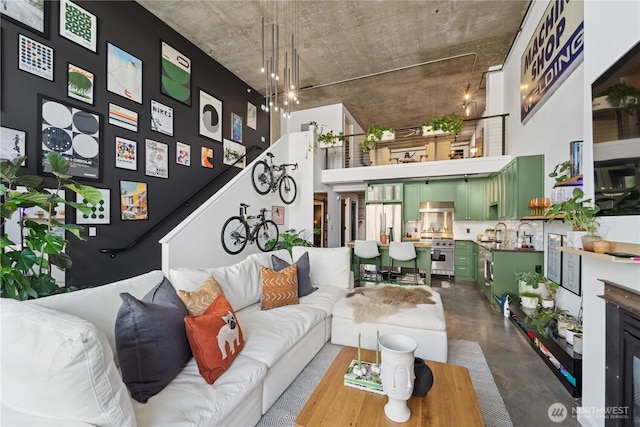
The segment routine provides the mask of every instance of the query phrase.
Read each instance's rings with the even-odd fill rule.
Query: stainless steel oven
[[[494,265],[490,254],[489,257],[485,258],[484,261],[484,278],[486,282],[488,282],[492,283],[494,279],[494,274],[493,269]]]
[[[454,273],[454,239],[433,239],[431,242],[431,258],[432,262],[431,267],[431,274],[444,275],[452,276]]]

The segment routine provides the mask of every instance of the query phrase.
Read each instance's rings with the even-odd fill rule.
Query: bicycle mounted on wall
[[[279,233],[277,225],[271,220],[266,219],[265,214],[267,208],[261,208],[258,216],[247,216],[247,209],[249,205],[242,203],[240,205],[239,215],[231,217],[226,221],[222,228],[221,239],[224,250],[230,254],[238,254],[246,247],[247,243],[252,243],[255,241],[259,249],[265,253],[274,249],[279,239]],[[251,228],[249,221],[255,219],[259,220]]]
[[[274,155],[271,153],[266,153],[268,161],[262,160],[258,161],[253,167],[252,172],[252,183],[255,190],[262,195],[266,195],[269,191],[274,192],[279,191],[280,198],[286,204],[290,204],[295,200],[297,193],[297,188],[296,183],[292,177],[288,174],[287,168],[292,166],[294,171],[298,168],[298,164],[287,164],[273,165],[273,159]]]

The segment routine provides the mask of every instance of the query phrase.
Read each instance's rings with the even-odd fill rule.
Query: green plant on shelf
[[[569,225],[572,231],[587,231],[589,235],[594,235],[599,225],[596,215],[600,209],[598,205],[592,203],[592,199],[583,199],[585,193],[578,187],[573,189],[572,197],[568,200],[553,204],[549,208],[545,216],[549,217],[549,222],[553,222],[555,215],[563,215],[564,219]]]
[[[567,160],[555,166],[552,172],[548,174],[549,177],[554,178],[556,183],[564,182],[570,178],[570,173],[571,161]]]
[[[619,83],[608,88],[598,95],[596,96],[607,96],[607,100],[613,107],[618,108],[630,115],[633,115],[636,110],[640,107],[640,91],[624,83]]]
[[[423,124],[423,127],[430,127],[431,131],[435,131],[440,130],[446,133],[450,133],[459,134],[462,128],[463,119],[461,116],[451,113],[451,114],[438,117],[433,117]]]
[[[558,319],[565,317],[569,313],[565,310],[560,310],[556,308],[545,308],[539,307],[525,317],[525,324],[530,324],[535,327],[538,333],[545,338],[549,338],[549,332],[551,332],[554,337],[558,337],[558,329],[557,327]]]
[[[385,131],[392,132],[396,130],[392,127],[385,127],[373,124],[367,129],[365,138],[360,144],[361,149],[365,152],[367,152],[375,149],[378,142],[382,140]]]

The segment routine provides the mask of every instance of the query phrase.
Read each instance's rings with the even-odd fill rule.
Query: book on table
[[[344,376],[344,384],[347,386],[380,394],[384,394],[380,375],[371,371],[371,367],[375,365],[374,363],[366,362],[362,361],[361,363],[364,371],[363,375],[358,375],[352,371],[358,366],[358,360],[352,360]]]

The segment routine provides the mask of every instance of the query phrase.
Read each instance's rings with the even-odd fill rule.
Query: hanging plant
[[[337,135],[332,132],[334,131],[329,131],[318,136],[317,141],[325,146],[330,147],[335,147],[339,141],[340,142],[344,143],[346,139],[342,131],[337,134]]]
[[[428,121],[423,124],[423,128],[426,127],[430,127],[431,131],[435,131],[440,130],[446,133],[451,133],[458,134],[461,132],[463,119],[461,116],[451,113],[451,114],[439,117],[433,117]]]
[[[385,127],[378,125],[373,124],[367,129],[366,134],[365,140],[360,143],[362,150],[366,152],[375,149],[377,145],[377,143],[383,139],[383,135],[385,131],[393,133],[396,130],[392,127]]]
[[[640,106],[640,91],[624,83],[619,83],[608,88],[597,96],[606,96],[608,101],[613,107],[621,109],[630,115],[633,115],[635,110],[637,110]]]

